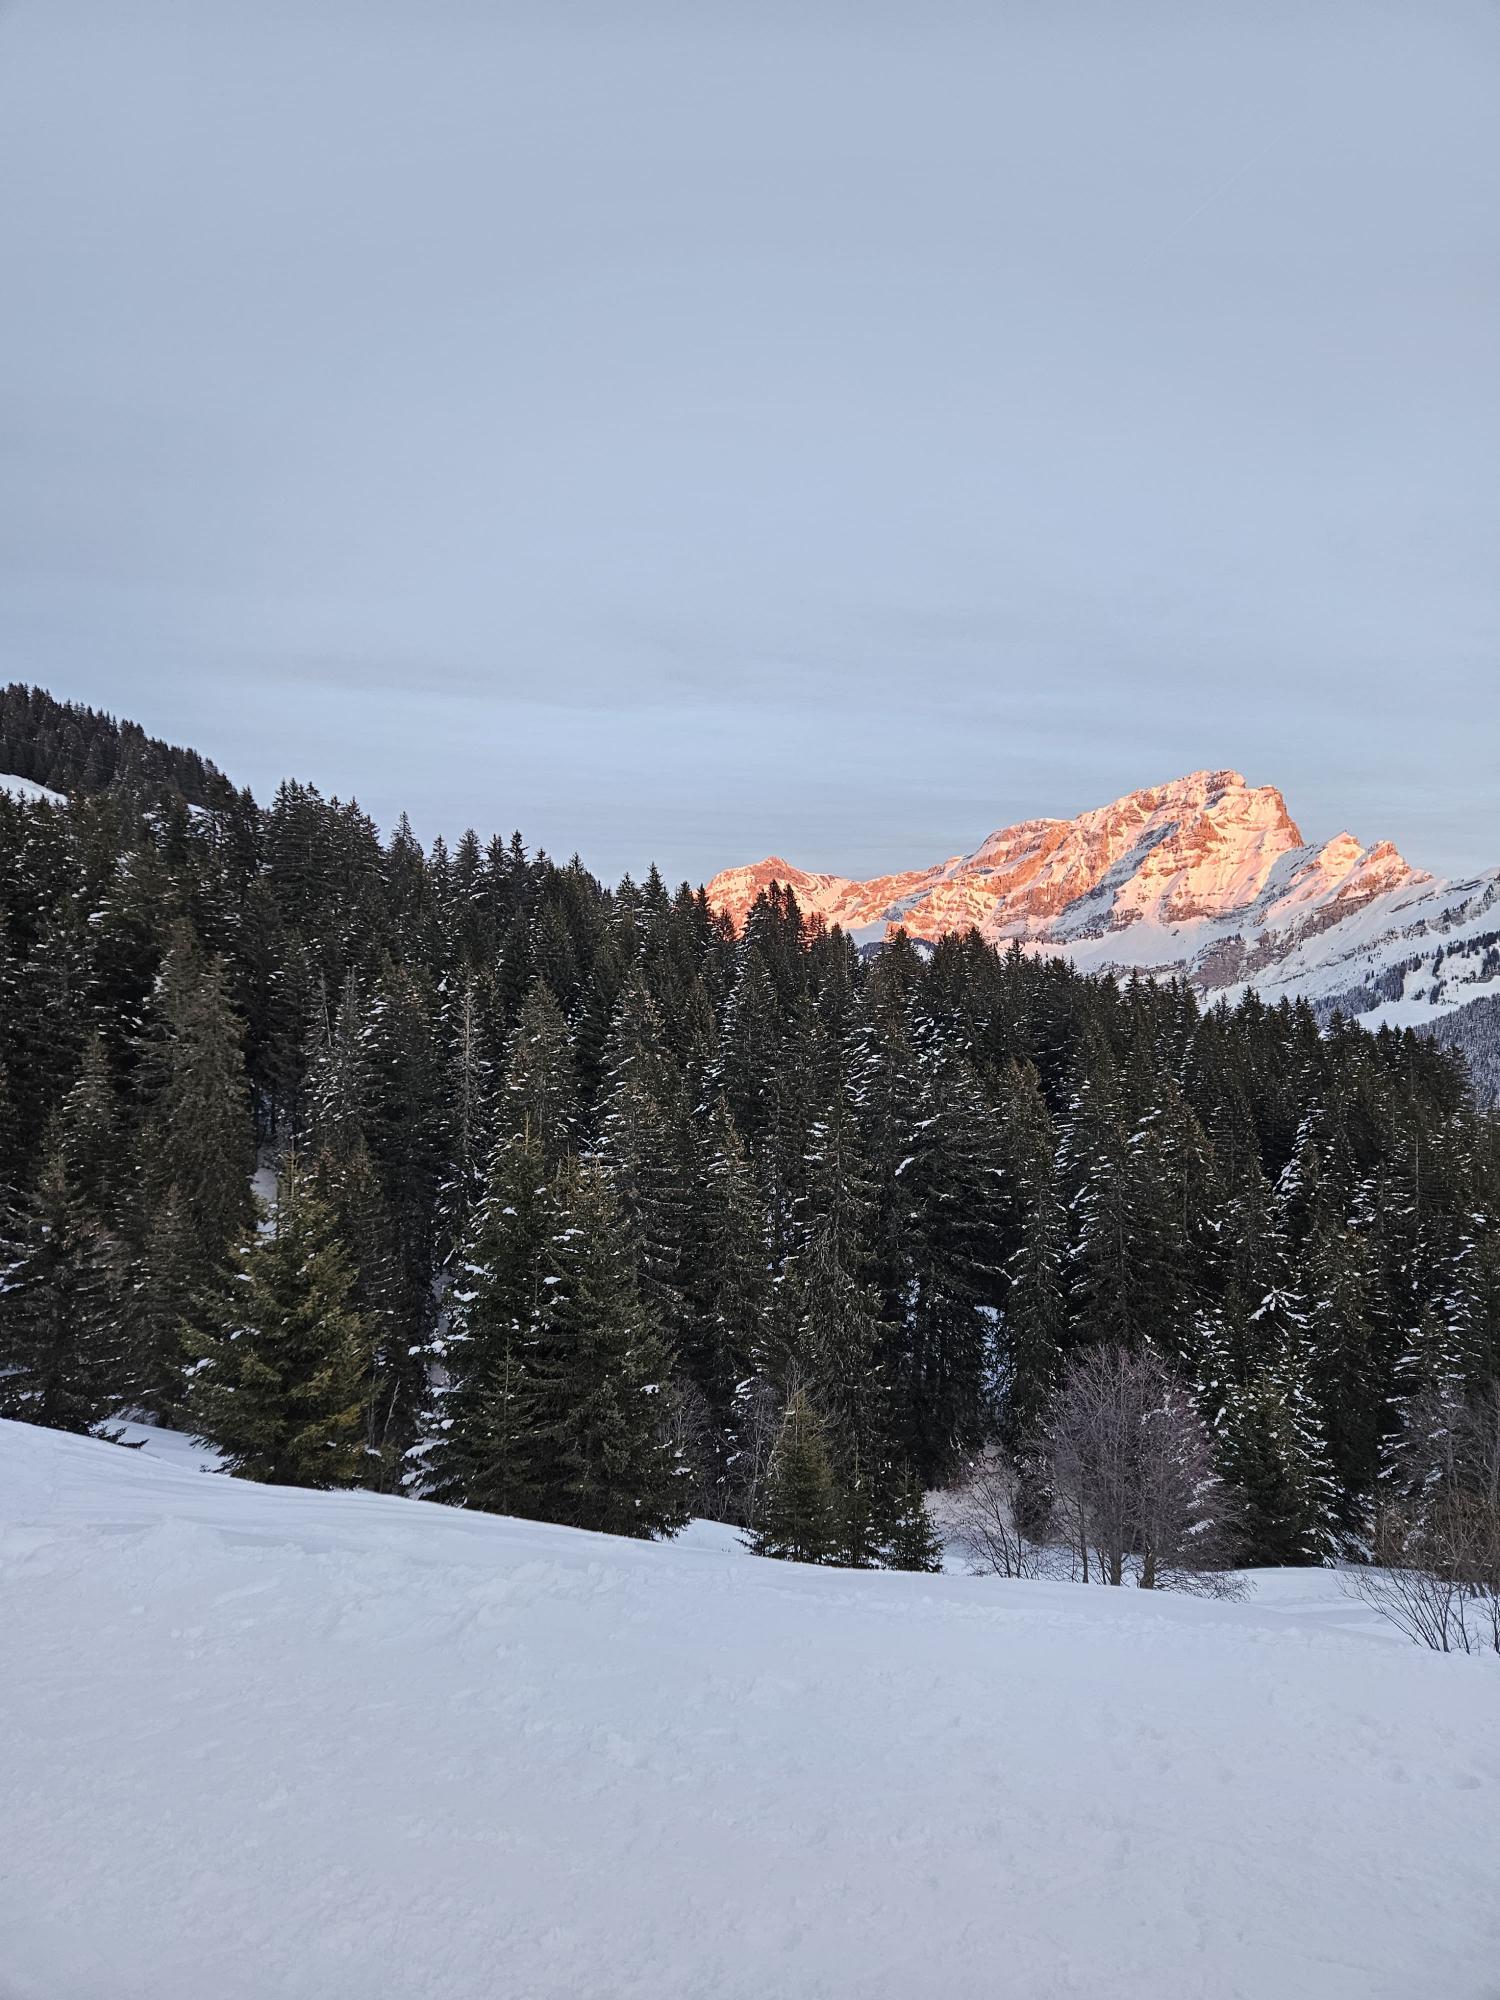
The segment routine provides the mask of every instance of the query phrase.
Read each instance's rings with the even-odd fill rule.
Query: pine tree
[[[826,1563],[834,1561],[841,1539],[837,1491],[821,1424],[804,1392],[797,1392],[787,1405],[777,1446],[772,1456],[762,1517],[750,1536],[750,1546],[759,1555],[804,1563]]]
[[[1131,1350],[1139,1346],[1146,1329],[1142,1293],[1142,1243],[1135,1200],[1137,1184],[1132,1153],[1133,1132],[1113,1057],[1102,1037],[1093,1036],[1083,1050],[1058,1159],[1064,1182],[1072,1191],[1071,1296],[1075,1335],[1080,1341]]]
[[[745,1447],[744,1424],[748,1413],[740,1390],[754,1376],[764,1376],[772,1365],[767,1339],[771,1294],[766,1218],[753,1170],[722,1095],[707,1118],[689,1130],[695,1148],[690,1170],[691,1191],[682,1256],[683,1320],[679,1361],[705,1401],[710,1427],[701,1479],[716,1519],[732,1516],[737,1463]]]
[[[599,1137],[591,1155],[609,1177],[631,1243],[641,1301],[654,1326],[673,1346],[681,1344],[685,1311],[682,1288],[689,1207],[692,1201],[691,1166],[681,1074],[666,1045],[665,1030],[640,968],[635,969],[622,990],[606,1054],[606,1077],[599,1115]]]
[[[95,1432],[128,1395],[133,1381],[129,1301],[122,1247],[74,1188],[62,1145],[56,1144],[49,1154],[29,1202],[25,1204],[0,1277],[0,1413],[49,1428]]]
[[[920,1482],[913,1473],[908,1473],[896,1490],[894,1517],[882,1551],[885,1566],[892,1569],[930,1573],[940,1573],[944,1564],[943,1544],[927,1509]]]
[[[360,1122],[380,1186],[388,1232],[390,1336],[376,1350],[372,1403],[378,1426],[375,1441],[390,1480],[397,1480],[404,1455],[416,1438],[426,1391],[425,1360],[436,1318],[437,1201],[442,1172],[441,1070],[433,1020],[433,997],[427,980],[406,967],[390,966],[377,984],[365,1035],[365,1097]]]
[[[993,1333],[1002,1291],[1002,1245],[998,1224],[1001,1178],[999,1146],[992,1118],[966,1062],[934,1032],[925,1037],[921,1070],[927,1114],[913,1136],[912,1150],[898,1175],[910,1205],[904,1296],[882,1306],[888,1325],[894,1304],[905,1333],[892,1375],[902,1417],[895,1440],[922,1478],[943,1482],[981,1445],[992,1424]]]
[[[408,1297],[394,1252],[395,1237],[379,1176],[365,1140],[356,1130],[343,1149],[325,1147],[299,1166],[312,1192],[333,1217],[336,1236],[350,1266],[352,1281],[350,1303],[362,1321],[369,1352],[369,1379],[365,1397],[367,1462],[365,1480],[383,1490],[392,1490],[403,1482],[409,1401],[425,1384],[429,1342],[419,1346],[413,1335]]]
[[[1310,1385],[1319,1410],[1337,1492],[1339,1518],[1346,1529],[1357,1529],[1378,1478],[1395,1366],[1380,1324],[1379,1276],[1366,1234],[1343,1223],[1326,1202],[1320,1203],[1304,1245],[1299,1288],[1307,1302],[1310,1337]]]
[[[141,1061],[140,1076],[151,1106],[140,1142],[132,1231],[137,1251],[145,1400],[162,1415],[171,1415],[183,1395],[184,1329],[213,1315],[227,1283],[233,1250],[251,1221],[252,1128],[243,1070],[240,1024],[229,1003],[223,965],[205,953],[186,924],[174,929],[156,1000],[158,1035]]]
[[[555,1170],[577,1147],[579,1115],[577,1082],[565,1020],[552,989],[539,978],[528,989],[509,1050],[498,1116],[501,1135],[513,1136],[528,1130],[541,1146],[548,1170]]]
[[[494,1089],[490,1025],[497,1013],[492,980],[471,973],[443,996],[439,1022],[439,1039],[442,1050],[442,1159],[436,1218],[440,1257],[448,1261],[465,1238],[471,1217],[483,1195],[489,1158],[493,1149]]]
[[[602,1169],[575,1161],[565,1164],[555,1183],[556,1222],[547,1255],[544,1301],[526,1367],[522,1415],[538,1471],[536,1511],[542,1518],[606,1532],[643,1537],[675,1533],[687,1519],[686,1483],[669,1435],[671,1355],[645,1321],[636,1284],[629,1239],[616,1198]]]
[[[814,1132],[808,1191],[797,1217],[802,1240],[784,1277],[779,1314],[787,1333],[787,1378],[803,1380],[825,1424],[839,1475],[852,1480],[857,1465],[877,1485],[887,1476],[891,1457],[886,1383],[881,1361],[886,1345],[878,1292],[870,1277],[869,1229],[873,1203],[853,1109],[846,1088],[840,1086]]]
[[[533,1513],[542,1506],[552,1468],[549,1453],[532,1429],[526,1395],[528,1368],[540,1335],[550,1247],[557,1228],[556,1208],[539,1139],[526,1130],[498,1143],[489,1166],[485,1196],[476,1210],[447,1295],[447,1322],[440,1341],[427,1440],[415,1455],[415,1482],[424,1496],[501,1513]]]
[[[1327,1562],[1334,1546],[1335,1493],[1327,1452],[1307,1378],[1307,1351],[1302,1338],[1292,1338],[1242,1386],[1232,1388],[1218,1420],[1216,1442],[1219,1470],[1237,1500],[1245,1560],[1253,1565],[1296,1566]]]
[[[23,1252],[23,1207],[21,1183],[21,1152],[17,1130],[18,1123],[5,1066],[0,1062],[0,1301]],[[4,1306],[0,1302],[0,1324],[3,1324]]]
[[[53,1133],[72,1195],[94,1219],[113,1233],[118,1233],[123,1197],[125,1135],[120,1103],[102,1036],[95,1032],[86,1043],[81,1068],[62,1105]]]
[[[335,1219],[295,1160],[284,1170],[271,1229],[257,1237],[239,1259],[238,1276],[218,1325],[198,1336],[187,1406],[196,1434],[219,1448],[235,1475],[259,1481],[328,1488],[358,1484],[365,1476],[368,1390],[371,1364],[369,1332],[354,1303],[355,1275],[337,1233]]]

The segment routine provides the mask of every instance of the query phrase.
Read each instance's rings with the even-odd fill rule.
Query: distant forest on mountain
[[[1184,985],[1096,976],[957,934],[922,952],[899,935],[869,956],[768,887],[737,934],[698,889],[647,875],[611,887],[512,838],[420,844],[403,820],[385,840],[361,808],[288,781],[263,808],[201,756],[33,688],[0,694],[0,769],[68,794],[65,807],[0,795],[0,1414],[90,1431],[131,1407],[210,1438],[245,1476],[329,1486],[360,1484],[622,1533],[668,1533],[694,1512],[741,1523],[771,1553],[922,1566],[933,1558],[921,1500],[997,1444],[1025,1465],[1079,1356],[1151,1356],[1193,1405],[1232,1509],[1240,1560],[1305,1563],[1366,1546],[1381,1493],[1429,1480],[1433,1398],[1460,1406],[1500,1370],[1500,1137],[1455,1052],[1413,1032],[1370,1033],[1297,1004],[1206,1009]]]

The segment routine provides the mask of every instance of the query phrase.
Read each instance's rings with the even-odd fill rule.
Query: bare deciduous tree
[[[1406,1412],[1406,1442],[1397,1472],[1417,1470],[1417,1478],[1397,1479],[1398,1492],[1384,1503],[1377,1520],[1373,1564],[1350,1572],[1347,1586],[1416,1642],[1439,1651],[1500,1652],[1500,1380],[1466,1400],[1434,1391],[1414,1400]]]
[[[1071,1545],[1081,1578],[1118,1586],[1131,1578],[1142,1587],[1234,1594],[1243,1586],[1227,1570],[1231,1555],[1227,1495],[1214,1470],[1209,1433],[1190,1395],[1154,1355],[1102,1347],[1084,1354],[1069,1366],[1051,1409],[1045,1443],[1058,1527]]]
[[[976,1574],[994,1574],[1006,1577],[1031,1577],[1041,1574],[1045,1544],[1035,1537],[1035,1509],[1025,1476],[1017,1462],[997,1445],[991,1445],[979,1457],[941,1503],[941,1524],[948,1540]]]

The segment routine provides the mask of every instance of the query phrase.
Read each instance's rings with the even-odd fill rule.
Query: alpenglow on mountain
[[[1345,832],[1318,846],[1306,841],[1276,787],[1249,785],[1238,771],[1200,771],[1068,819],[1033,819],[995,831],[971,853],[911,871],[864,881],[802,870],[776,857],[718,874],[708,885],[709,900],[740,925],[763,888],[774,881],[790,887],[804,909],[870,943],[898,927],[922,941],[975,928],[986,940],[1064,956],[1085,968],[1183,977],[1205,996],[1235,999],[1252,987],[1268,998],[1304,995],[1329,1013],[1336,1005],[1370,1025],[1425,1026],[1466,1048],[1482,1071],[1492,1060],[1500,1017],[1500,868],[1466,880],[1440,880],[1409,864],[1389,841],[1367,846]]]

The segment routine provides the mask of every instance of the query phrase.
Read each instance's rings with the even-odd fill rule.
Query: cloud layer
[[[1312,834],[1386,835],[1442,870],[1500,862],[1500,473],[1495,334],[1500,315],[1500,10],[1486,3],[979,6],[952,0],[553,7],[440,0],[19,0],[0,14],[0,667],[194,740],[259,790],[296,771],[430,832],[511,827],[611,872],[652,859],[693,878],[768,850],[856,874],[941,857],[1030,812],[1067,813],[1190,767],[1232,765],[1283,787]]]

